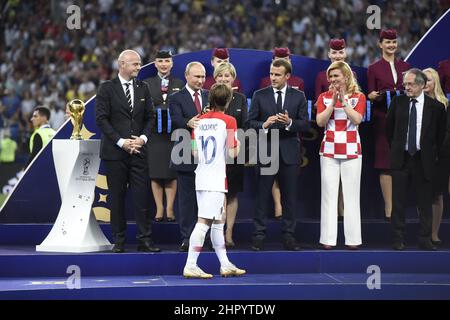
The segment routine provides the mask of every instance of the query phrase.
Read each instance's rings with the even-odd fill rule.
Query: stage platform
[[[365,228],[374,229],[370,234],[376,235],[375,231],[385,233],[371,239],[357,251],[346,250],[342,244],[332,251],[319,250],[316,239],[304,235],[300,237],[303,248],[300,252],[285,251],[277,240],[279,236],[279,223],[271,220],[268,232],[278,232],[271,235],[265,251],[259,252],[250,251],[250,241],[239,242],[237,249],[229,251],[230,260],[240,267],[246,269],[248,274],[238,278],[222,278],[219,274],[219,265],[214,252],[205,250],[200,257],[198,265],[208,272],[214,274],[213,280],[184,279],[181,275],[187,254],[178,252],[178,226],[173,223],[155,224],[155,237],[160,232],[166,235],[160,246],[164,250],[159,253],[137,253],[136,244],[131,241],[126,247],[127,252],[122,254],[107,252],[74,254],[36,252],[34,245],[40,244],[52,225],[0,225],[0,299],[140,299],[163,300],[259,300],[336,299],[450,299],[450,247],[444,236],[444,245],[436,252],[418,251],[414,241],[409,242],[405,251],[401,252],[390,250],[388,224],[383,222],[363,222]],[[72,272],[66,273],[70,265],[80,269],[80,289],[69,289]],[[313,236],[318,226],[318,221],[299,221],[299,229],[307,228]],[[379,270],[380,289],[368,289],[374,282],[373,268]],[[237,229],[251,229],[250,221],[239,221]],[[449,235],[450,224],[445,220],[441,234]],[[414,231],[417,226],[415,221],[408,221],[408,231]],[[22,244],[13,244],[13,238],[21,239]],[[108,235],[109,225],[101,225]],[[130,232],[136,226],[130,224]]]

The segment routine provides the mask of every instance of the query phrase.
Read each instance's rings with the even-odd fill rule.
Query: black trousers
[[[298,180],[298,169],[299,165],[288,165],[283,163],[281,159],[278,173],[275,175],[261,175],[261,168],[257,168],[259,172],[258,179],[256,201],[256,205],[254,217],[254,228],[253,237],[259,239],[264,239],[266,232],[267,215],[268,213],[270,200],[272,197],[272,187],[275,179],[277,176],[281,194],[281,202],[283,210],[282,221],[282,231],[284,240],[294,237],[296,225],[296,203]]]
[[[197,221],[198,215],[198,210],[196,198],[195,181],[195,172],[189,172],[177,171],[177,191],[178,203],[177,220],[179,224],[182,242],[189,242],[189,239]]]
[[[114,161],[110,160],[104,160],[106,171],[109,193],[108,198],[111,214],[111,223],[112,233],[115,243],[125,243],[126,226],[125,199],[128,186],[132,194],[137,230],[136,238],[140,241],[147,241],[151,240],[152,229],[149,209],[150,185],[147,163],[146,159],[140,158],[136,156],[129,156],[127,159]]]
[[[405,151],[405,161],[403,167],[398,170],[391,170],[392,175],[393,205],[392,217],[393,239],[394,243],[404,242],[405,232],[405,210],[409,188],[411,184],[417,200],[417,205],[419,212],[420,225],[419,230],[419,242],[425,243],[431,241],[432,219],[432,183],[431,179],[426,179],[423,168],[420,150],[411,156]]]

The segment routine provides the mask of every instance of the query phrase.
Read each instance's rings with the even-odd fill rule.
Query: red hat
[[[331,39],[329,42],[329,47],[334,50],[340,50],[345,49],[346,45],[346,43],[344,39]]]
[[[225,59],[229,58],[229,53],[227,48],[215,48],[212,53],[212,56],[221,59]]]
[[[273,51],[273,58],[277,57],[278,58],[285,58],[290,56],[291,54],[289,48],[286,47],[280,48],[275,47]]]
[[[395,29],[385,29],[380,32],[380,36],[379,37],[380,41],[384,39],[388,39],[392,40],[397,38],[397,33]]]

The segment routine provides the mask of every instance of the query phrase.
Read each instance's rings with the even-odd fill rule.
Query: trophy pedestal
[[[99,152],[100,140],[63,140],[53,139],[53,155],[62,203],[57,219],[52,229],[46,238],[41,244],[36,246],[36,251],[55,252],[72,252],[76,253],[102,251],[110,250],[112,246],[101,230],[91,209],[92,204],[94,200],[96,179],[100,163]]]

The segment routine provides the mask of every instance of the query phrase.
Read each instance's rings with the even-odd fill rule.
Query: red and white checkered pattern
[[[362,157],[361,146],[358,130],[358,126],[351,123],[339,101],[337,101],[335,108],[328,121],[326,127],[323,140],[320,147],[320,155],[327,157],[341,159],[350,159]],[[366,97],[361,93],[355,93],[350,96],[346,96],[348,107],[352,108],[363,116],[366,108]],[[332,92],[328,91],[320,95],[318,99],[317,112],[319,114],[325,110],[332,102]]]

